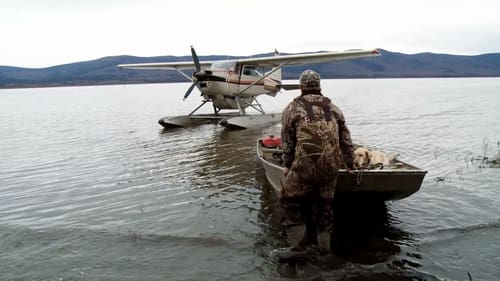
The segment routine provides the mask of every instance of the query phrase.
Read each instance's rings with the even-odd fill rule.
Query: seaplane
[[[380,56],[379,50],[375,49],[320,52],[280,55],[277,51],[271,56],[243,58],[230,60],[200,61],[195,50],[191,45],[192,61],[124,64],[117,65],[122,69],[175,70],[192,82],[183,96],[184,100],[189,97],[195,88],[200,91],[202,99],[201,104],[187,115],[177,116],[169,116],[159,119],[159,124],[166,128],[191,126],[206,123],[214,122],[227,127],[242,128],[248,128],[269,125],[279,122],[281,118],[281,113],[266,113],[256,98],[261,95],[268,95],[273,97],[282,90],[295,90],[300,88],[298,84],[282,84],[282,68],[286,66],[310,64],[367,57]],[[213,108],[213,114],[194,114],[206,104],[211,104]],[[255,112],[247,115],[247,109],[252,108]],[[191,76],[185,73],[188,70],[194,70]]]

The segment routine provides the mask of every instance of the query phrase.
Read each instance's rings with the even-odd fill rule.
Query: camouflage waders
[[[333,201],[337,176],[341,158],[339,140],[339,116],[344,126],[342,112],[336,106],[332,105],[330,100],[320,94],[304,95],[295,99],[284,111],[283,118],[282,138],[284,142],[285,164],[289,169],[279,202],[280,206],[284,209],[284,224],[287,230],[287,234],[295,249],[304,249],[311,242],[317,242],[321,249],[328,251],[329,247],[330,233],[333,227]],[[313,238],[309,235],[314,233],[318,236]],[[347,138],[350,142],[350,134]]]

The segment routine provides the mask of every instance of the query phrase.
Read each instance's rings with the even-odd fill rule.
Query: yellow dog
[[[363,147],[358,147],[354,152],[354,167],[357,169],[363,168],[380,167],[388,166],[392,160],[394,160],[400,154],[393,154],[389,156],[382,152],[381,151],[373,150]]]

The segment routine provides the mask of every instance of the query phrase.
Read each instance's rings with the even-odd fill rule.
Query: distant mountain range
[[[364,58],[344,61],[298,66],[283,67],[283,79],[297,79],[302,71],[309,68],[317,70],[323,78],[392,78],[415,77],[496,77],[500,76],[500,53],[497,53],[469,56],[427,53],[406,54],[381,50],[382,57]],[[148,70],[119,70],[116,65],[126,63],[192,61],[191,56],[178,57],[174,56],[146,57],[124,56],[111,56],[94,60],[61,65],[44,68],[27,68],[4,66],[0,66],[0,88],[48,87],[53,86],[71,86],[121,84],[173,82],[187,82],[186,78],[174,71]],[[214,56],[200,56],[200,61],[227,60],[228,56],[218,55]],[[261,54],[256,56],[264,56],[273,54]],[[242,57],[229,57],[233,59]]]

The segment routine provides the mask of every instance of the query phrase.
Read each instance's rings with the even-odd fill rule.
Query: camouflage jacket
[[[290,168],[294,160],[297,143],[297,126],[300,120],[302,120],[308,116],[307,112],[300,100],[305,98],[308,102],[321,102],[326,98],[319,93],[317,94],[308,94],[294,99],[284,110],[282,116],[282,129],[281,134],[282,138],[283,158],[285,167]],[[338,134],[338,138],[335,138],[339,141],[338,145],[333,143],[334,147],[339,147],[342,155],[338,155],[348,168],[353,166],[353,146],[349,130],[345,124],[345,120],[342,111],[337,106],[330,102],[330,106],[333,122],[337,121]],[[313,109],[315,115],[323,114],[323,113],[320,107],[314,106]]]

